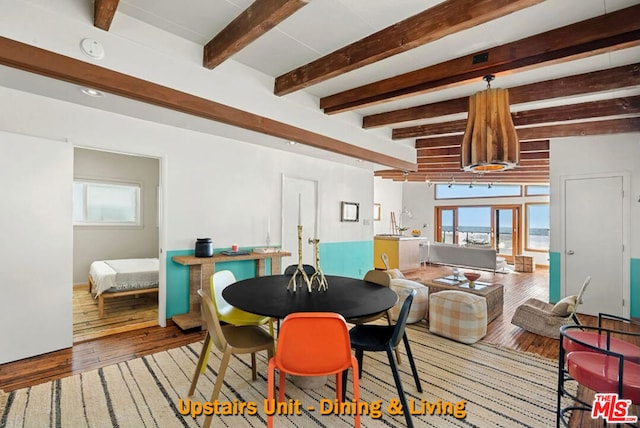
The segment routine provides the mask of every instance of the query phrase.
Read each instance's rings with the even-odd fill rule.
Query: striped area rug
[[[555,361],[479,342],[473,345],[465,345],[429,334],[423,324],[410,326],[408,333],[424,392],[417,393],[405,354],[400,368],[407,399],[413,401],[414,424],[418,427],[546,427],[555,425],[557,369]],[[204,416],[183,415],[189,386],[201,348],[201,342],[58,380],[15,391],[8,394],[0,392],[0,427],[197,427],[202,425]],[[258,380],[251,383],[250,356],[232,357],[220,398],[218,412],[235,413],[214,416],[213,427],[265,427],[264,399],[266,395],[266,355],[258,355]],[[362,415],[362,427],[389,427],[406,426],[404,416],[392,410],[397,393],[385,353],[366,353],[360,388],[361,400],[368,405],[368,414]],[[313,389],[301,389],[289,380],[286,387],[288,410],[296,410],[297,402],[301,414],[275,416],[275,426],[310,427],[345,427],[353,425],[353,416],[349,414],[332,415],[335,392],[334,378],[330,377],[324,385]],[[205,402],[210,396],[220,360],[217,353],[210,356],[208,370],[201,376],[192,402]],[[346,394],[351,398],[351,373]],[[454,413],[456,403],[464,413]]]

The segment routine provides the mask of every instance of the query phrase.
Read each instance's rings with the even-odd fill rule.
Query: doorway
[[[125,216],[126,220],[121,222],[78,221],[76,211],[73,230],[73,335],[75,342],[160,324],[160,319],[164,317],[164,310],[162,284],[159,285],[159,292],[144,295],[123,296],[105,300],[104,317],[99,317],[97,299],[89,292],[87,283],[90,266],[93,261],[144,258],[160,258],[159,278],[162,283],[162,261],[160,256],[161,214],[160,159],[77,147],[74,150],[74,188],[84,189],[77,198],[81,201],[80,206],[85,210],[91,207],[90,219],[101,218],[103,214],[93,214],[100,211],[114,216],[112,205],[121,206],[121,198],[115,196],[111,189],[125,188],[132,196],[123,199],[130,201],[130,210],[136,221]],[[95,187],[104,190],[100,192],[84,193]]]
[[[496,249],[497,253],[508,261],[512,262],[521,249],[519,233],[520,215],[520,206],[514,205],[501,205],[497,206],[470,206],[436,207],[436,240],[439,242],[469,246],[484,247]]]
[[[520,206],[502,206],[492,208],[492,215],[493,223],[491,235],[492,239],[492,245],[498,255],[504,257],[506,261],[513,263],[515,259],[515,255],[519,253],[520,247],[518,226],[519,224]]]
[[[596,316],[600,312],[612,314],[625,317],[629,317],[629,304],[625,298],[629,293],[629,274],[628,257],[625,257],[626,239],[628,235],[628,200],[623,196],[629,194],[624,184],[629,182],[623,174],[613,174],[563,178],[561,190],[562,211],[561,215],[564,232],[562,236],[561,259],[563,270],[563,290],[565,296],[577,294],[587,275],[592,277],[578,312]]]

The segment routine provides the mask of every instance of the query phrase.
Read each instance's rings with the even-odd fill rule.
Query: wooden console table
[[[200,309],[199,297],[196,291],[203,288],[215,271],[215,264],[221,262],[249,260],[255,260],[256,268],[256,276],[266,276],[266,260],[271,259],[271,274],[281,274],[281,257],[291,256],[291,253],[280,251],[281,252],[259,253],[254,253],[230,256],[221,254],[217,254],[211,257],[179,256],[172,257],[173,261],[180,264],[189,266],[189,280],[190,284],[189,307],[190,308],[188,313],[173,316],[172,319],[181,329],[185,330],[200,327],[202,323]],[[209,294],[208,286],[204,291]]]

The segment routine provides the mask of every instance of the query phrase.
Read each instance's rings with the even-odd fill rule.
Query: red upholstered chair
[[[351,347],[348,329],[346,322],[342,316],[336,313],[318,312],[292,313],[286,317],[280,327],[275,356],[269,360],[268,369],[268,400],[275,400],[275,369],[279,370],[279,401],[284,401],[285,395],[285,374],[289,373],[297,376],[321,376],[334,374],[336,379],[336,394],[338,401],[343,401],[342,372],[350,368],[353,372],[353,402],[357,404],[359,399],[358,378],[358,364],[356,359],[351,353]],[[354,427],[360,427],[360,416],[356,411]],[[273,427],[273,414],[267,418],[267,427]]]
[[[617,393],[619,399],[630,400],[634,404],[640,404],[640,361],[638,357],[640,349],[636,344],[640,342],[640,332],[625,331],[574,325],[567,325],[560,328],[559,365],[559,372],[557,406],[557,427],[562,422],[563,426],[568,426],[565,413],[569,411],[592,411],[592,403],[588,403],[569,392],[565,386],[566,382],[575,382],[597,393]],[[575,401],[573,405],[563,408],[561,403],[563,396]]]

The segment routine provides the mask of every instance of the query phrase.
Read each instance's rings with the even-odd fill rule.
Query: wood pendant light
[[[488,88],[471,96],[469,100],[469,107],[468,120],[461,147],[461,166],[464,171],[478,172],[501,171],[515,168],[519,161],[519,140],[512,119],[510,111],[508,89],[493,89],[489,86],[494,77],[490,75],[484,77],[488,84]]]

